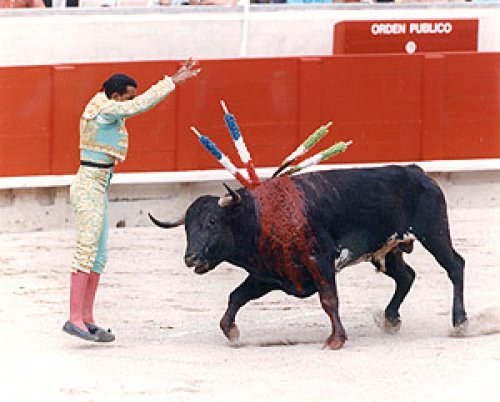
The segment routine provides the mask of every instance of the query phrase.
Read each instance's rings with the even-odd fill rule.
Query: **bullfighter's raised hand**
[[[176,85],[180,84],[186,80],[190,78],[194,77],[200,73],[201,69],[202,68],[198,68],[198,62],[190,58],[184,62],[177,72],[172,75],[172,80]]]

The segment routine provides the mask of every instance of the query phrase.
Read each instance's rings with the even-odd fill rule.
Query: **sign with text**
[[[360,21],[343,21],[335,24],[333,54],[399,53],[406,53],[410,54],[423,52],[460,51],[477,51],[478,35],[478,19],[442,19],[438,20],[382,20]]]

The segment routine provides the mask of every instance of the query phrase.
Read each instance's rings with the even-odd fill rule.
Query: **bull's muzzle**
[[[186,254],[184,258],[185,265],[188,267],[195,267],[194,272],[198,274],[202,274],[207,272],[211,270],[211,268],[208,262],[207,261],[203,261],[200,259],[194,254]]]
[[[196,266],[196,264],[198,260],[195,254],[186,254],[184,258],[184,261],[187,267],[191,267]]]

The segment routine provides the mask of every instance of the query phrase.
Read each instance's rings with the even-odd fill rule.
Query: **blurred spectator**
[[[189,4],[192,5],[233,5],[238,4],[238,0],[189,0]]]
[[[332,0],[287,0],[286,3],[289,4],[303,4],[322,3],[333,3],[336,1]]]
[[[45,8],[45,4],[43,0],[0,0],[0,8]]]
[[[79,0],[43,0],[47,8],[48,7],[58,8],[65,7],[79,7]]]

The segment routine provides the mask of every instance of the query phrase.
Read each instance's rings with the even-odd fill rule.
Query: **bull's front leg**
[[[330,319],[332,327],[332,332],[325,342],[324,347],[334,350],[342,347],[347,339],[347,336],[345,330],[342,325],[339,314],[339,304],[336,283],[335,278],[335,274],[331,272],[332,278],[329,284],[326,280],[320,280],[319,283],[318,290],[321,304]]]
[[[239,331],[235,323],[235,318],[239,309],[249,301],[262,297],[270,291],[276,289],[276,287],[270,284],[261,281],[250,275],[230,294],[228,306],[220,322],[220,326],[225,336],[232,342],[238,341],[239,337]]]

